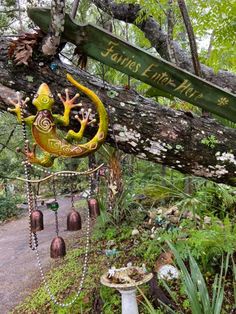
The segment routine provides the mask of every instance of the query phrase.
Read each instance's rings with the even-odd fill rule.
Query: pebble
[[[139,234],[139,230],[137,229],[133,229],[132,232],[132,236],[138,235]]]

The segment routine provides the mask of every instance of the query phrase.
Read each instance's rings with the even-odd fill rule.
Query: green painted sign
[[[162,59],[153,56],[145,51],[130,44],[99,27],[89,24],[83,25],[79,25],[73,22],[67,14],[65,20],[65,29],[62,36],[65,40],[71,42],[80,48],[80,51],[88,56],[116,69],[130,76],[166,92],[179,98],[232,121],[236,123],[236,96],[186,71],[181,69],[170,63]],[[50,9],[43,9],[33,8],[28,10],[29,17],[45,32],[47,32],[50,24]]]

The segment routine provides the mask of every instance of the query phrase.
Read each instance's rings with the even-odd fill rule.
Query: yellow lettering
[[[117,62],[119,62],[117,60],[117,58],[118,60],[120,55],[116,53],[114,54],[112,54],[111,59],[112,61]]]
[[[153,70],[153,68],[158,67],[154,64],[150,64],[152,65],[148,66],[148,68],[146,68],[142,74],[142,76],[145,76],[149,78],[149,74],[152,74],[150,72],[154,71]]]
[[[130,60],[128,59],[130,58],[125,57],[121,63],[121,65],[125,65],[123,64],[125,63]]]
[[[129,65],[129,69],[132,71],[134,71],[134,69],[136,66],[136,62],[134,61],[130,63],[132,64]]]
[[[185,93],[185,95],[190,98],[191,98],[191,96],[194,91],[194,89],[192,88],[188,88]]]
[[[108,44],[108,46],[111,46],[104,51],[105,52],[101,52],[101,55],[104,57],[106,57],[113,52],[114,52],[113,48],[116,46],[118,46],[118,43],[116,43],[112,41],[111,40]]]
[[[176,85],[174,81],[175,80],[169,79],[168,83],[165,85],[169,85],[173,87],[176,87]]]
[[[201,93],[194,98],[195,101],[201,98],[203,98],[204,95]]]
[[[138,72],[141,67],[141,64],[139,62],[136,66],[135,70],[134,71],[136,74]]]
[[[191,87],[191,83],[187,80],[184,80],[178,87],[173,90],[175,91],[179,91],[180,93],[184,93],[185,91]]]
[[[130,59],[129,60],[125,66],[124,65],[125,68],[130,66],[130,64],[134,61]]]

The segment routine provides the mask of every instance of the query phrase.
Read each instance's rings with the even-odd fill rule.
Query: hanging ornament
[[[96,122],[96,119],[92,119],[91,116],[92,109],[88,109],[86,113],[83,107],[80,111],[79,115],[75,115],[75,119],[80,123],[80,128],[78,132],[71,130],[69,130],[65,138],[61,138],[57,132],[56,125],[68,126],[70,121],[70,113],[73,108],[77,108],[82,106],[82,103],[75,103],[80,95],[76,94],[73,98],[70,99],[68,88],[64,91],[66,95],[65,100],[60,93],[57,95],[62,102],[65,109],[63,115],[53,114],[52,111],[54,103],[54,98],[47,84],[41,84],[32,102],[37,110],[36,115],[23,118],[21,115],[20,107],[22,102],[19,95],[17,101],[9,100],[16,108],[7,110],[16,113],[19,122],[24,122],[31,126],[32,133],[35,143],[31,151],[28,144],[27,150],[25,153],[29,162],[46,167],[51,167],[55,159],[60,156],[63,157],[84,157],[96,151],[101,146],[105,139],[108,131],[108,116],[105,108],[103,104],[96,94],[91,90],[77,82],[71,75],[67,74],[67,79],[90,99],[94,105],[97,111],[99,119],[98,129],[97,132],[91,140],[83,144],[72,144],[71,142],[75,141],[80,142],[83,137],[85,130],[87,126]],[[45,152],[40,159],[36,154],[36,148],[37,146]],[[23,103],[24,107],[29,100],[27,97]]]
[[[53,258],[57,258],[64,257],[66,254],[66,247],[65,242],[63,238],[59,236],[59,232],[58,213],[59,205],[56,198],[56,193],[55,180],[53,177],[53,185],[54,201],[51,203],[50,208],[53,212],[54,210],[55,218],[55,225],[56,237],[52,240],[50,248],[50,257]]]
[[[65,242],[63,238],[59,236],[57,236],[52,240],[50,248],[50,257],[55,259],[58,258],[64,257],[66,254],[66,247]]]
[[[81,230],[82,226],[81,217],[79,213],[75,210],[74,201],[73,188],[73,184],[71,184],[71,190],[72,188],[71,195],[71,212],[68,214],[67,219],[67,230],[70,231],[76,231]]]
[[[35,190],[34,193],[34,202],[35,208],[31,213],[31,230],[34,234],[35,233],[39,231],[42,231],[44,228],[43,215],[42,211],[39,210],[37,204],[37,198]]]
[[[34,233],[40,231],[42,231],[44,228],[43,217],[43,213],[39,210],[34,210],[31,214],[31,231]]]
[[[88,203],[90,218],[95,218],[100,215],[100,211],[99,206],[97,199],[93,198],[89,199],[88,198]]]
[[[70,231],[74,231],[81,230],[82,227],[81,218],[80,214],[72,207],[70,212],[67,217],[67,230]]]
[[[63,307],[70,307],[78,298],[82,290],[88,267],[88,260],[90,240],[90,217],[97,217],[100,213],[97,200],[92,198],[90,193],[90,198],[88,202],[86,225],[86,239],[84,260],[82,270],[82,275],[80,284],[75,296],[70,302],[62,303],[58,301],[48,285],[45,278],[38,248],[38,241],[37,232],[44,229],[43,214],[37,207],[37,202],[33,188],[33,184],[53,179],[53,186],[54,200],[48,207],[54,212],[55,218],[55,227],[56,235],[53,239],[50,246],[50,256],[54,259],[60,258],[66,256],[66,247],[64,239],[59,234],[58,212],[59,206],[56,198],[55,181],[56,176],[68,177],[69,176],[90,175],[100,169],[103,165],[83,172],[71,171],[67,171],[53,172],[48,169],[42,169],[35,164],[45,167],[51,167],[55,158],[60,156],[65,157],[84,157],[96,151],[104,141],[108,130],[108,120],[107,113],[100,99],[92,91],[76,82],[70,75],[67,75],[68,80],[90,98],[97,110],[99,121],[97,133],[88,143],[76,145],[71,143],[82,139],[86,127],[97,120],[90,118],[91,112],[89,108],[87,114],[83,108],[79,113],[83,117],[75,116],[80,123],[80,128],[79,132],[69,131],[65,139],[60,138],[56,128],[56,124],[68,126],[69,122],[69,114],[71,109],[82,106],[74,102],[79,96],[77,93],[71,100],[67,89],[65,99],[58,95],[64,105],[65,109],[63,116],[55,115],[51,111],[54,100],[47,84],[42,83],[32,103],[37,107],[37,112],[35,116],[24,117],[24,110],[29,99],[22,100],[19,93],[17,93],[17,101],[9,100],[16,108],[8,110],[16,113],[19,121],[22,125],[22,129],[24,141],[24,156],[26,157],[24,162],[25,178],[28,202],[29,218],[29,246],[35,253],[42,280],[44,282],[45,288],[51,300],[55,305]],[[72,203],[71,211],[68,215],[67,220],[67,230],[70,231],[80,230],[82,226],[80,214],[76,210],[74,204],[74,197],[72,192],[71,204]],[[33,167],[47,174],[48,176],[37,180],[31,180],[31,171]],[[26,124],[30,125],[32,133],[35,143],[31,151],[29,147],[29,142],[27,138]],[[41,159],[36,156],[36,146],[38,146],[45,152]]]

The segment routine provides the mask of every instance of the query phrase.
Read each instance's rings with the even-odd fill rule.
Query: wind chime
[[[54,259],[66,256],[66,247],[64,239],[59,234],[59,228],[58,215],[59,205],[56,194],[56,177],[74,177],[82,175],[90,175],[100,169],[103,165],[83,172],[69,171],[52,172],[49,168],[53,165],[55,158],[60,157],[83,157],[95,152],[102,144],[106,137],[108,129],[108,116],[103,104],[96,94],[92,91],[79,83],[68,74],[67,79],[90,99],[94,105],[98,114],[99,122],[97,132],[91,140],[84,144],[74,144],[82,139],[86,127],[91,124],[97,121],[91,118],[91,108],[86,111],[82,108],[79,115],[74,118],[80,122],[80,128],[78,132],[69,130],[65,138],[60,138],[57,133],[56,126],[58,124],[65,126],[69,125],[71,109],[81,107],[82,103],[75,103],[80,95],[76,94],[73,98],[69,98],[69,90],[65,90],[65,98],[58,94],[59,99],[61,100],[64,106],[64,115],[52,114],[52,107],[54,103],[54,98],[47,84],[41,84],[32,102],[38,111],[35,116],[24,117],[24,110],[29,99],[22,100],[19,93],[17,95],[17,101],[9,100],[16,108],[7,110],[16,113],[18,121],[22,124],[22,128],[24,141],[24,150],[22,151],[26,158],[24,162],[25,178],[27,194],[29,217],[29,247],[36,252],[36,256],[42,280],[49,295],[51,300],[57,305],[63,307],[71,306],[76,300],[82,290],[87,268],[90,237],[90,219],[97,217],[100,213],[97,199],[89,196],[88,201],[85,254],[81,280],[78,291],[72,301],[67,303],[61,303],[56,300],[47,283],[44,274],[38,249],[38,241],[37,232],[44,230],[43,213],[38,209],[36,193],[33,190],[33,183],[36,183],[48,180],[52,180],[52,187],[54,200],[49,206],[54,213],[55,217],[55,232],[56,234],[51,243],[50,250],[50,256]],[[67,231],[76,231],[82,229],[82,222],[80,214],[76,211],[74,203],[73,184],[71,184],[71,210],[67,217]],[[31,168],[36,168],[48,176],[39,180],[31,180]],[[29,146],[29,142],[27,138],[26,125],[30,126],[35,142],[31,150]],[[37,145],[42,151],[42,155],[38,156],[36,152]]]

